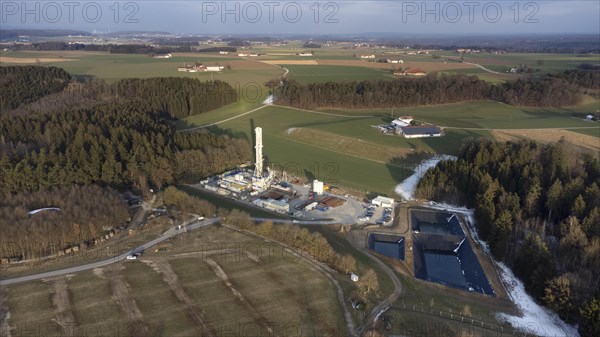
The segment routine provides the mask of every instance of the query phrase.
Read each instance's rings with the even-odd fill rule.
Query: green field
[[[491,101],[481,101],[469,103],[462,103],[404,108],[397,108],[392,111],[395,116],[410,115],[423,122],[436,124],[443,127],[472,129],[517,129],[540,128],[588,128],[592,130],[600,127],[600,125],[577,119],[572,118],[572,113],[594,112],[600,109],[600,102],[593,100],[577,106],[562,108],[549,108],[519,107]],[[358,110],[351,113],[381,115],[391,113],[391,109]],[[324,109],[320,111],[343,114],[345,110]]]
[[[371,126],[387,123],[393,119],[391,109],[356,110],[325,109],[318,111],[308,111],[276,106],[266,107],[238,118],[234,118],[209,128],[218,133],[223,128],[250,141],[253,137],[252,129],[256,126],[262,126],[265,147],[264,152],[267,160],[277,167],[287,167],[288,173],[310,178],[313,177],[358,190],[393,194],[393,188],[410,174],[410,167],[421,160],[425,153],[457,154],[463,139],[470,137],[491,137],[490,131],[496,129],[565,128],[591,135],[598,135],[599,125],[571,117],[573,112],[595,111],[596,102],[570,108],[537,108],[515,107],[495,102],[481,101],[479,102],[441,105],[437,106],[394,109],[393,116],[413,115],[417,120],[446,127],[446,136],[438,138],[409,139],[384,135]],[[180,123],[180,127],[191,127],[216,122],[216,112],[192,117]],[[379,157],[373,152],[361,152],[359,147],[378,147],[404,153],[398,156],[384,155]],[[359,146],[349,149],[336,144],[334,140],[339,137],[360,142]],[[297,129],[309,129],[316,138],[300,137]],[[229,111],[222,117],[231,118],[233,113]]]
[[[42,63],[42,65],[56,66],[64,69],[74,76],[94,76],[112,82],[125,78],[176,77],[197,78],[201,80],[219,79],[227,82],[235,86],[243,87],[249,83],[256,83],[261,86],[270,79],[276,78],[282,74],[283,70],[277,67],[254,69],[237,69],[233,67],[231,71],[194,73],[178,72],[176,68],[186,63],[203,62],[219,63],[225,67],[231,60],[241,60],[236,57],[221,57],[216,55],[204,54],[197,56],[174,56],[169,59],[156,59],[147,55],[137,54],[113,54],[92,52],[88,53],[73,53],[65,52],[61,53],[51,52],[16,52],[12,53],[3,53],[2,56],[16,58],[57,58],[74,59],[70,61]]]
[[[395,185],[407,177],[410,171],[400,163],[387,163],[383,157],[381,161],[369,160],[341,152],[334,148],[330,148],[319,145],[319,140],[309,143],[296,139],[289,132],[290,128],[312,128],[325,130],[335,133],[340,133],[353,137],[372,134],[374,138],[399,146],[410,147],[403,139],[388,137],[384,140],[380,134],[369,125],[382,123],[382,118],[377,116],[366,118],[356,118],[333,116],[275,106],[264,108],[255,112],[220,124],[215,127],[208,127],[218,133],[220,129],[228,129],[234,133],[249,140],[253,139],[253,126],[259,126],[263,127],[264,154],[267,161],[275,167],[285,167],[288,174],[293,174],[302,177],[312,177],[332,183],[362,191],[374,191],[391,194]],[[194,119],[197,123],[201,123],[202,114]],[[353,134],[349,127],[358,130],[361,134]]]
[[[314,65],[281,65],[290,71],[290,77],[300,82],[306,83],[315,82],[339,81],[348,80],[369,80],[392,79],[393,75],[388,70],[353,66]]]
[[[530,68],[535,69],[540,69],[541,72],[557,72],[576,67],[581,64],[586,63],[600,66],[600,55],[554,54],[528,53],[518,53],[496,54],[483,53],[479,54],[468,54],[464,55],[464,62],[480,63],[490,69],[498,71],[506,71],[507,68],[516,67],[520,65],[526,65]],[[459,58],[461,55],[455,52],[441,51],[434,54]],[[537,64],[539,60],[542,64]]]
[[[196,56],[176,56],[170,59],[155,59],[145,55],[119,55],[100,53],[16,52],[4,55],[8,57],[69,57],[75,61],[49,63],[63,68],[75,75],[92,75],[111,81],[128,77],[180,76],[204,79],[221,79],[235,86],[239,94],[239,101],[216,110],[175,122],[179,130],[216,123],[208,129],[219,133],[226,132],[252,141],[254,126],[262,126],[264,134],[266,160],[275,168],[284,168],[290,174],[311,179],[315,178],[363,192],[371,191],[393,195],[394,186],[406,178],[414,165],[431,153],[457,154],[463,140],[468,137],[491,137],[490,129],[570,128],[583,134],[598,136],[597,126],[571,117],[573,112],[595,112],[600,108],[597,99],[573,108],[554,109],[515,107],[494,102],[479,102],[396,109],[351,110],[339,109],[318,110],[326,114],[274,106],[262,108],[252,113],[246,113],[260,107],[268,92],[263,83],[284,73],[280,67],[257,69],[235,69],[221,73],[183,73],[175,71],[177,66],[188,61],[217,62],[224,65],[238,57],[207,54]],[[290,72],[289,76],[304,83],[313,82],[376,79],[388,79],[393,77],[387,70],[354,66],[314,65],[284,65]],[[597,57],[548,54],[476,54],[468,56],[490,67],[505,67],[516,60],[526,63],[543,59],[543,66],[556,68],[577,66],[573,59],[593,63]],[[440,138],[408,139],[383,135],[374,126],[387,123],[398,115],[414,115],[417,120],[446,127],[446,135]],[[266,57],[285,59],[304,49],[297,43],[282,47],[257,47],[255,52],[277,54]],[[339,46],[316,50],[317,58],[333,58],[348,59],[366,51],[343,49]],[[490,74],[481,69],[457,69],[448,72],[474,74],[490,81],[502,81],[507,76]],[[408,60],[440,62],[429,55],[401,55]],[[394,52],[399,50],[382,50],[375,53]]]

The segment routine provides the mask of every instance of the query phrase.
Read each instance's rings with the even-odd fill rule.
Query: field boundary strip
[[[337,117],[350,118],[372,118],[377,116],[371,115],[351,115],[353,116],[348,115],[344,115],[317,111],[298,108],[290,106],[280,105],[273,104],[273,106],[290,109],[297,110],[310,113],[325,115]]]

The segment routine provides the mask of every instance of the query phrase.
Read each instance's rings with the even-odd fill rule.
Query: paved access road
[[[14,278],[0,280],[0,286],[4,286],[9,285],[33,281],[80,272],[109,265],[126,259],[128,255],[143,251],[168,239],[190,230],[209,226],[219,222],[222,219],[218,217],[197,221],[198,216],[194,215],[192,219],[185,222],[180,226],[173,227],[165,232],[159,237],[142,245],[115,257],[104,260],[73,267],[46,272]],[[372,255],[362,247],[355,247],[364,253],[375,262],[380,265],[393,281],[395,290],[389,297],[384,299],[376,305],[360,326],[353,330],[354,326],[348,312],[345,318],[349,323],[350,335],[355,336],[362,335],[375,324],[380,315],[389,309],[392,303],[396,301],[400,295],[402,288],[399,280],[392,270],[384,263]],[[289,223],[305,225],[330,224],[337,223],[332,220],[328,221],[321,221],[317,220],[311,221],[279,219],[267,218],[251,218],[255,221],[271,221],[274,223]],[[336,285],[338,289],[338,295],[343,305],[343,292],[333,277],[327,272],[327,268],[316,263],[317,266],[325,271],[325,273]],[[307,259],[310,263],[315,263],[311,260]]]
[[[126,259],[128,255],[143,251],[166,240],[186,231],[204,227],[214,224],[220,221],[219,217],[214,218],[209,218],[202,221],[197,221],[191,220],[181,225],[181,230],[174,227],[170,229],[157,238],[131,250],[117,256],[104,260],[67,268],[14,278],[0,280],[0,286],[8,285],[32,281],[79,272],[109,265]],[[336,222],[332,221],[313,221],[277,219],[271,218],[251,218],[255,221],[271,221],[275,223],[284,223],[305,225],[328,224],[332,224]]]
[[[182,225],[182,229],[178,230],[174,227],[170,229],[157,238],[122,254],[105,260],[90,263],[78,266],[57,270],[30,275],[8,279],[4,279],[0,280],[0,286],[8,285],[32,281],[63,275],[75,273],[108,265],[115,263],[119,261],[125,260],[127,256],[142,251],[177,235],[184,231],[184,225]],[[217,223],[221,218],[211,218],[201,221],[197,221],[185,226],[185,231],[208,226]]]

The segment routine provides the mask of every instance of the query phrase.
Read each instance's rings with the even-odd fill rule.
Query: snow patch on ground
[[[524,331],[530,333],[540,336],[556,336],[575,337],[579,336],[577,329],[573,326],[566,324],[555,314],[537,304],[526,292],[523,283],[514,275],[510,269],[502,263],[496,262],[501,271],[500,275],[504,284],[507,288],[509,296],[522,313],[521,317],[501,313],[497,314],[498,318],[509,323],[514,327]]]
[[[507,266],[500,262],[492,261],[498,266],[501,279],[512,301],[520,311],[522,316],[514,316],[503,313],[497,313],[498,319],[509,323],[516,329],[539,336],[550,337],[578,337],[579,335],[576,327],[567,324],[560,319],[556,314],[537,304],[530,295],[526,293],[523,283],[517,278]],[[471,209],[430,201],[427,207],[462,214],[466,217],[470,234],[476,242],[482,246],[483,250],[489,254],[490,252],[488,244],[480,239],[474,226],[474,213]]]
[[[410,176],[395,187],[395,192],[401,196],[406,200],[410,200],[414,198],[414,193],[416,189],[418,183],[421,178],[429,169],[436,166],[439,161],[444,160],[455,160],[458,158],[453,156],[447,155],[439,155],[426,160],[419,164],[414,170],[414,174]]]
[[[490,250],[488,244],[484,241],[479,238],[475,227],[475,223],[474,214],[473,210],[465,207],[456,206],[443,203],[437,203],[430,200],[428,207],[434,209],[463,214],[467,221],[467,226],[470,234],[474,241],[478,243],[486,253],[490,254]]]
[[[262,103],[262,104],[266,104],[269,105],[274,103],[274,97],[273,95],[269,95]]]

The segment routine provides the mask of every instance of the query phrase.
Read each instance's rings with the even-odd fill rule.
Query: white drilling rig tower
[[[263,177],[263,158],[262,151],[263,147],[262,138],[262,128],[260,127],[256,127],[255,130],[255,154],[256,158],[255,163],[255,168],[254,177],[258,179],[262,179]]]

